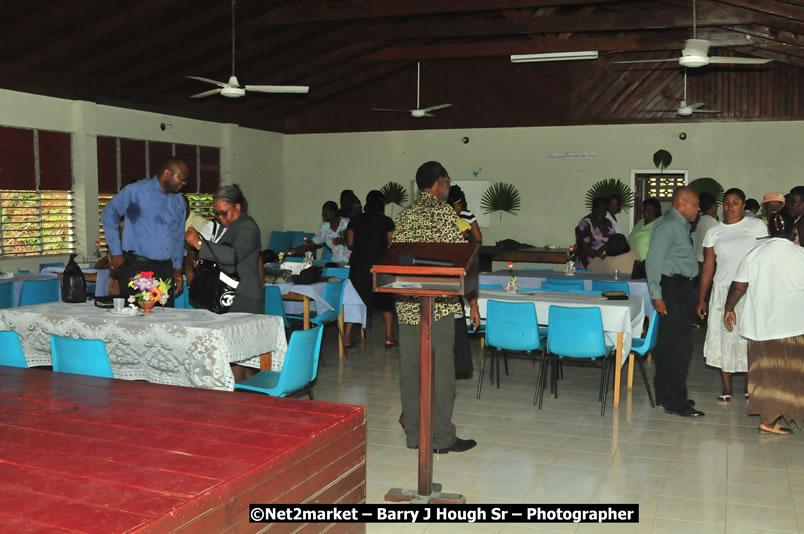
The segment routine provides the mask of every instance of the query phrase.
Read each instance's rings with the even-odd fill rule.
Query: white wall
[[[652,154],[662,147],[673,154],[672,170],[689,170],[690,179],[706,176],[717,179],[724,187],[742,187],[749,197],[760,198],[766,191],[785,191],[802,182],[804,122],[784,122],[714,123],[694,123],[454,130],[406,131],[284,136],[286,189],[284,226],[288,228],[312,230],[319,219],[319,206],[328,199],[337,200],[341,188],[352,188],[361,198],[369,190],[393,180],[409,187],[418,165],[433,158],[443,163],[454,180],[481,179],[515,184],[521,194],[522,206],[518,216],[491,214],[491,227],[483,229],[485,245],[507,237],[537,245],[548,244],[568,245],[574,241],[574,227],[585,213],[584,196],[589,187],[597,180],[614,177],[630,184],[631,169],[653,169]],[[596,152],[595,159],[548,159],[548,153]],[[681,142],[678,133],[687,132],[687,139]],[[469,137],[469,144],[461,141],[463,136]]]
[[[221,163],[222,183],[239,183],[250,202],[255,218],[265,232],[280,225],[283,217],[282,144],[283,135],[244,128],[231,124],[224,124],[69,100],[47,97],[0,89],[0,126],[31,128],[69,132],[73,133],[72,142],[74,184],[73,188],[76,194],[76,228],[79,257],[92,256],[93,244],[98,236],[97,213],[97,161],[96,138],[99,135],[221,147]],[[18,269],[37,270],[40,262],[67,261],[66,255],[0,260],[0,270],[11,271]],[[163,132],[159,127],[162,122],[172,125]]]

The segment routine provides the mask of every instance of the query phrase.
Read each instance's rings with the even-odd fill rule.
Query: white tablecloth
[[[0,310],[0,328],[19,332],[29,366],[52,365],[49,334],[78,338],[102,339],[105,343],[116,378],[147,381],[158,383],[226,390],[233,390],[234,380],[229,364],[234,363],[259,368],[261,353],[272,352],[272,370],[281,370],[287,348],[284,327],[279,317],[244,313],[215,314],[205,310],[193,310],[156,307],[152,314],[131,316],[115,315],[110,310],[96,307],[91,303],[71,304],[57,302]]]
[[[577,273],[573,277],[566,276],[563,272],[553,271],[540,271],[518,270],[514,269],[520,288],[526,287],[539,288],[546,278],[579,279],[584,281],[584,289],[592,290],[592,280],[614,281],[614,275],[609,273],[593,273],[589,272]],[[645,314],[649,316],[653,312],[653,308],[647,285],[647,280],[643,279],[631,280],[630,274],[620,274],[617,281],[628,282],[629,291],[632,296],[642,297]],[[479,284],[499,284],[505,286],[509,276],[508,268],[488,273],[479,275]]]
[[[108,296],[108,291],[110,279],[110,269],[98,269],[82,267],[82,272],[85,274],[97,274],[97,278],[94,296]],[[63,273],[65,267],[48,267],[41,270],[42,274],[56,274]]]
[[[623,332],[623,344],[621,358],[621,365],[627,360],[631,346],[631,338],[641,336],[645,314],[643,310],[643,301],[640,297],[632,296],[627,300],[607,300],[597,295],[560,292],[533,292],[521,291],[512,294],[501,290],[486,290],[480,289],[478,299],[479,312],[482,318],[486,318],[486,305],[488,300],[494,300],[520,302],[533,302],[536,308],[538,322],[542,325],[548,325],[549,307],[553,305],[572,307],[598,307],[601,311],[603,326],[607,342],[615,346],[618,332]]]
[[[366,323],[367,308],[349,279],[346,278],[343,298],[344,322],[361,324],[365,329]],[[324,300],[323,295],[326,281],[308,285],[287,283],[278,285],[282,294],[295,293],[311,297],[311,310],[319,313],[332,310],[331,306]],[[303,313],[303,303],[294,301],[284,301],[285,312],[299,315]]]
[[[30,280],[39,280],[56,278],[56,276],[51,274],[37,274],[23,273],[21,274],[17,274],[11,278],[4,278],[0,279],[0,284],[7,283],[13,283],[13,289],[12,306],[19,306],[21,292],[23,281]]]

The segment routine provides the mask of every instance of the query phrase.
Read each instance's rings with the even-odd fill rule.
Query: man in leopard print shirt
[[[462,303],[459,297],[434,298],[433,325],[433,340],[434,356],[433,369],[434,383],[433,406],[433,444],[435,453],[461,452],[471,449],[477,444],[474,440],[464,440],[457,437],[455,425],[451,421],[456,391],[453,349],[456,315],[461,315]],[[432,161],[422,164],[415,175],[420,194],[414,203],[400,212],[396,220],[392,243],[465,243],[457,227],[455,210],[445,202],[450,188],[450,176],[440,163]],[[398,297],[396,307],[399,323],[400,367],[400,387],[407,444],[409,448],[416,448],[419,438],[419,389],[420,385],[419,324],[419,300],[415,297]],[[470,299],[472,323],[477,327],[480,320],[476,296]]]

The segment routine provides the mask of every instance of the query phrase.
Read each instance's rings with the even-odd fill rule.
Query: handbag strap
[[[201,237],[202,241],[207,247],[213,256],[216,263],[220,265],[221,263],[216,254],[214,250],[214,247],[210,247],[210,242],[203,236],[199,234],[199,237]],[[234,272],[237,273],[237,253],[235,248],[230,246],[233,250],[235,259],[234,264]]]

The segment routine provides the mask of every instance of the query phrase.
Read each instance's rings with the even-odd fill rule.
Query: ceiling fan
[[[637,63],[666,62],[677,61],[681,67],[697,68],[711,64],[764,64],[772,61],[771,59],[738,57],[708,56],[708,51],[711,45],[710,41],[702,39],[697,39],[696,8],[696,2],[693,0],[693,38],[686,40],[685,45],[681,52],[681,57],[676,58],[617,61],[613,63]]]
[[[235,74],[235,0],[232,0],[232,73],[229,79],[226,83],[203,77],[191,76],[187,76],[188,78],[217,85],[218,88],[192,95],[191,98],[199,98],[209,96],[215,94],[220,94],[226,97],[233,98],[238,98],[243,96],[248,92],[279,93],[301,93],[306,94],[309,90],[308,86],[253,85],[249,85],[241,86]]]
[[[694,113],[720,113],[719,110],[702,109],[705,104],[703,103],[696,103],[689,106],[687,102],[687,73],[685,67],[684,72],[684,90],[683,97],[678,108],[676,109],[650,109],[645,111],[654,112],[676,112],[678,115],[683,117],[690,116]]]
[[[436,116],[430,112],[437,110],[446,108],[453,105],[450,103],[441,104],[424,108],[420,108],[420,62],[417,62],[417,86],[416,109],[401,109],[379,108],[371,108],[371,110],[376,111],[404,112],[409,113],[413,118],[432,117]]]

